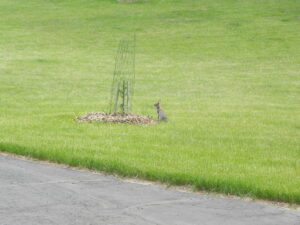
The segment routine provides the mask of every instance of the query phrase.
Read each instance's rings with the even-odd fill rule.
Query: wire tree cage
[[[120,113],[122,116],[131,111],[132,107],[132,98],[134,93],[135,73],[135,57],[136,39],[136,35],[134,34],[133,38],[129,40],[125,39],[120,41],[117,53],[115,59],[115,66],[113,74],[113,78],[111,90],[111,95],[109,107],[109,113]]]

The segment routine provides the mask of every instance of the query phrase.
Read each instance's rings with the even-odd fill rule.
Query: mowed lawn
[[[110,0],[0,0],[0,151],[15,153],[41,159],[128,176],[139,177],[179,185],[190,185],[196,189],[300,204],[300,2],[296,0],[153,0],[133,3],[120,3]],[[73,118],[84,113],[107,111],[109,102],[115,54],[120,40],[131,36],[135,30],[137,37],[136,68],[136,85],[133,106],[133,113],[157,117],[153,103],[159,99],[169,118],[169,122],[150,126],[96,123],[76,123]]]

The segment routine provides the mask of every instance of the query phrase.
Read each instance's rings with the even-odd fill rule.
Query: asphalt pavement
[[[52,224],[65,225],[194,225],[300,225],[300,211],[270,204],[231,198],[222,198],[204,194],[190,193],[155,185],[146,185],[127,181],[115,177],[51,164],[43,162],[29,160],[0,154],[0,225],[48,225]]]

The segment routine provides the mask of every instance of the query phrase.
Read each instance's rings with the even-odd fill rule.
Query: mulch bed
[[[123,115],[115,113],[109,114],[110,113],[98,112],[93,112],[82,116],[77,117],[76,120],[80,122],[100,122],[98,121],[105,122],[119,123],[136,124],[153,124],[157,122],[151,118],[153,117],[148,116],[144,116],[127,113],[128,114]]]

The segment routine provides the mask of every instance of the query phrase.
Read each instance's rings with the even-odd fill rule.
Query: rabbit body
[[[167,117],[163,109],[160,108],[160,103],[158,102],[153,105],[157,108],[158,120],[161,121],[166,121],[167,119]]]

